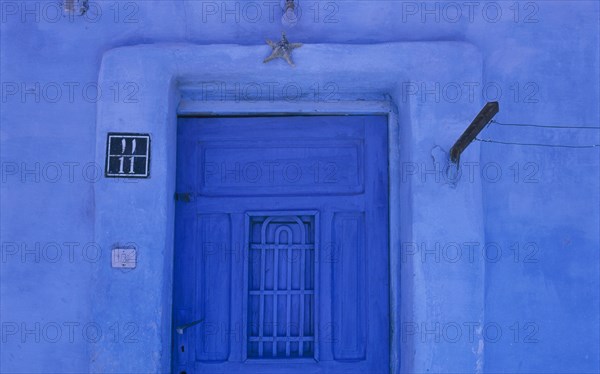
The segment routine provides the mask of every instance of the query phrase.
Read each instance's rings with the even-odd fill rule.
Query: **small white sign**
[[[137,257],[135,248],[114,248],[112,251],[112,268],[119,268],[130,269],[136,267],[136,263]]]

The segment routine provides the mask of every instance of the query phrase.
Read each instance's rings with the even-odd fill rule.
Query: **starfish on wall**
[[[287,61],[290,66],[295,66],[292,60],[291,55],[294,49],[299,48],[304,44],[300,43],[289,43],[286,37],[285,33],[282,33],[282,40],[276,43],[270,40],[266,40],[267,44],[273,48],[271,55],[266,58],[263,62],[266,63],[277,58],[281,58]]]

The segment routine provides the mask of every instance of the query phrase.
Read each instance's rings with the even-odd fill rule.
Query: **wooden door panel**
[[[176,330],[173,336],[173,368],[175,372],[308,373],[383,373],[388,371],[389,351],[388,291],[387,122],[384,117],[355,116],[331,117],[199,118],[180,118],[178,131],[177,196],[173,319]]]

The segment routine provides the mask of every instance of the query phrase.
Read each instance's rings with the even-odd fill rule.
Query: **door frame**
[[[485,340],[479,331],[472,340],[435,343],[425,341],[418,335],[406,333],[401,339],[403,324],[446,323],[453,321],[484,321],[484,263],[461,261],[445,267],[410,254],[403,256],[404,244],[418,244],[433,248],[436,243],[484,243],[484,221],[480,176],[451,185],[427,179],[435,165],[434,150],[439,158],[448,150],[481,107],[482,98],[471,94],[471,87],[483,87],[483,60],[477,48],[464,42],[394,42],[380,44],[306,44],[295,56],[297,67],[291,68],[281,61],[263,65],[262,61],[269,48],[265,45],[199,45],[176,43],[135,45],[115,48],[104,53],[98,76],[98,97],[96,114],[95,165],[99,175],[93,186],[94,243],[103,251],[100,260],[90,265],[89,318],[108,332],[112,326],[133,322],[138,329],[135,342],[106,339],[88,345],[90,372],[166,372],[170,370],[176,150],[176,128],[178,112],[217,115],[294,113],[299,114],[386,114],[393,126],[388,135],[390,184],[390,307],[390,373],[435,371],[458,372],[482,372]],[[151,136],[151,170],[149,179],[127,180],[101,177],[106,154],[106,139],[109,132],[145,133]],[[279,88],[290,82],[310,92],[313,83],[335,82],[337,88],[334,100],[309,94],[295,97],[290,101],[280,97],[246,101],[226,96],[215,102],[191,100],[207,83],[222,82],[230,89],[240,83],[255,87],[257,82],[277,83]],[[133,244],[137,251],[137,267],[129,272],[111,267],[111,249]],[[479,144],[472,144],[461,156],[461,163],[479,163]],[[111,94],[117,84],[128,89],[117,97]],[[467,88],[451,96],[443,89]],[[440,362],[439,357],[453,357],[452,362]],[[454,292],[448,293],[448,283]]]

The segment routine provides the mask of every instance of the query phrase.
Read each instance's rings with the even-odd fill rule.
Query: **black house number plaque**
[[[107,140],[107,147],[105,173],[105,177],[122,178],[148,178],[150,170],[150,134],[128,133],[108,133]]]

